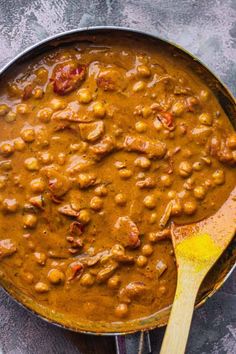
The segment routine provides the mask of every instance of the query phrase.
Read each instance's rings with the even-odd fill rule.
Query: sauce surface
[[[146,317],[170,305],[173,300],[176,284],[176,266],[170,238],[170,220],[183,224],[203,219],[212,214],[223,204],[235,184],[236,176],[236,135],[232,126],[213,94],[191,70],[169,53],[158,47],[146,47],[131,41],[118,41],[114,45],[111,40],[104,44],[79,43],[73,47],[61,48],[49,53],[20,69],[0,88],[0,271],[25,294],[40,304],[68,316],[95,321],[122,321]]]

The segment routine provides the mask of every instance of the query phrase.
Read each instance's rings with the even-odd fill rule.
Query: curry
[[[70,317],[98,321],[118,322],[146,317],[170,305],[173,300],[176,284],[176,265],[170,237],[170,226],[172,221],[182,225],[203,219],[214,213],[224,202],[235,185],[236,175],[236,134],[224,111],[208,87],[190,68],[163,48],[146,46],[130,40],[108,41],[96,43],[83,42],[53,50],[18,68],[6,82],[2,83],[0,91],[0,274],[8,277],[9,281],[37,303]]]

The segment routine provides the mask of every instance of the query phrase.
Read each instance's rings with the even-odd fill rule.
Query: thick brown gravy
[[[109,40],[98,45],[84,43],[50,52],[17,72],[0,90],[0,270],[15,286],[38,303],[68,316],[95,321],[101,320],[111,322],[146,317],[172,303],[176,284],[176,266],[170,238],[170,221],[188,223],[207,217],[219,208],[235,185],[236,135],[227,117],[211,91],[204,84],[189,68],[161,48],[155,47],[149,48],[131,41],[118,41],[114,44]]]

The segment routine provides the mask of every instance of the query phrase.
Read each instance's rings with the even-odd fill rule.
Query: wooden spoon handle
[[[171,354],[175,353],[180,354],[184,354],[187,342],[192,318],[196,296],[202,280],[202,277],[187,273],[186,270],[180,269],[178,276],[178,280],[175,298],[165,334],[161,349],[160,354]]]

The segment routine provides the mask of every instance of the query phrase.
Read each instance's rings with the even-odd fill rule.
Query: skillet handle
[[[132,354],[136,353],[139,354],[152,354],[152,350],[151,346],[150,335],[148,331],[144,332],[145,331],[141,331],[140,334],[138,346],[137,350],[134,350],[133,345],[132,348],[132,352],[130,350],[130,354],[132,353]],[[127,351],[127,347],[126,344],[127,340],[127,336],[115,336],[116,348],[116,354],[129,354],[129,351]]]

